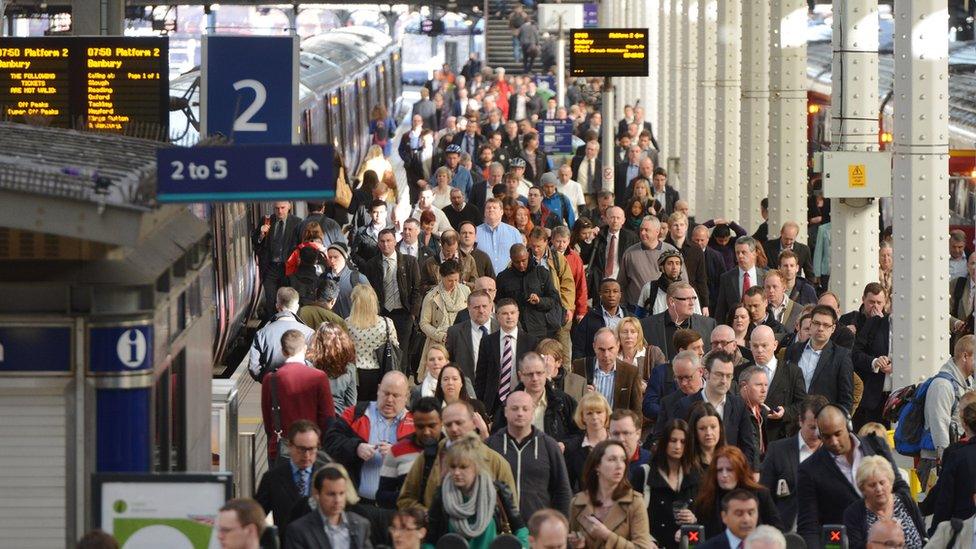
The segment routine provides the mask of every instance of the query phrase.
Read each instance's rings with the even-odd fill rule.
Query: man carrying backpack
[[[941,459],[942,452],[949,444],[958,439],[961,432],[956,411],[960,397],[972,387],[972,377],[974,373],[974,352],[976,352],[976,336],[966,335],[956,342],[952,358],[943,365],[936,377],[932,379],[925,395],[924,417],[925,421],[925,431],[930,434],[932,449],[928,449],[923,437],[923,445],[920,451],[920,460],[918,466],[918,474],[922,487],[922,491],[926,490],[930,471]]]

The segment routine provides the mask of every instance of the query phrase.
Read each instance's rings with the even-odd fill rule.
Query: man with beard
[[[668,249],[661,253],[658,259],[658,266],[661,273],[657,279],[644,285],[637,302],[635,316],[639,318],[663,312],[668,309],[667,298],[667,290],[671,284],[682,280],[683,255],[678,250]],[[695,299],[694,304],[694,314],[701,314],[700,299]]]

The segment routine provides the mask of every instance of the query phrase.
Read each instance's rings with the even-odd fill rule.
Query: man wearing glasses
[[[288,446],[289,460],[281,462],[264,474],[259,484],[255,498],[267,514],[272,512],[282,543],[284,543],[284,533],[289,522],[291,511],[299,500],[309,496],[313,474],[324,464],[316,460],[321,436],[321,431],[315,423],[307,420],[298,420],[291,425],[288,435]]]
[[[680,328],[691,329],[703,335],[708,334],[713,330],[716,324],[715,320],[695,313],[695,309],[697,305],[697,296],[693,287],[686,282],[675,282],[668,287],[667,310],[660,313],[646,317],[641,320],[642,330],[648,342],[661,348],[668,360],[672,360],[677,353],[677,349],[672,344],[673,333]]]
[[[729,325],[720,324],[711,331],[710,338],[710,348],[709,352],[722,351],[732,355],[734,360],[734,364],[737,368],[749,361],[743,355],[736,341],[734,331]]]
[[[786,362],[798,365],[802,373],[807,394],[817,394],[825,396],[828,400],[850,411],[853,404],[853,366],[850,350],[837,345],[830,339],[837,325],[837,315],[835,310],[828,306],[819,305],[812,310],[811,331],[810,339],[806,343],[799,342],[790,346],[785,355]]]

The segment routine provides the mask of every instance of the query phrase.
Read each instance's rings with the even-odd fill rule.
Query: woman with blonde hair
[[[593,447],[609,437],[609,419],[612,411],[606,398],[597,391],[589,391],[581,398],[573,416],[574,423],[584,432],[568,440],[563,454],[566,462],[571,488],[574,493],[581,489],[580,484],[584,465]]]
[[[312,338],[307,357],[312,366],[325,372],[329,378],[330,387],[332,391],[336,416],[340,416],[345,409],[357,403],[358,395],[356,369],[349,366],[356,361],[356,350],[353,341],[347,332],[339,326],[330,322],[323,322],[318,328]]]
[[[376,356],[376,350],[385,345],[388,339],[393,345],[399,345],[395,327],[391,319],[379,315],[377,294],[369,284],[359,284],[352,290],[350,315],[346,320],[349,334],[355,346],[355,361],[358,380],[358,401],[376,401],[378,385],[383,374]]]
[[[644,336],[640,320],[635,317],[624,317],[618,324],[615,331],[620,345],[618,359],[637,367],[641,383],[642,391],[646,389],[652,371],[656,365],[668,362],[660,348],[647,342]]]
[[[387,171],[393,171],[392,165],[386,158],[382,148],[378,145],[372,145],[368,148],[356,176],[361,182],[366,171],[373,171],[376,175],[378,181],[381,174],[383,174]]]
[[[547,338],[537,344],[536,351],[542,358],[546,366],[549,379],[555,388],[566,393],[575,401],[579,402],[584,395],[587,385],[586,378],[571,371],[565,347],[557,339]]]
[[[450,169],[446,166],[441,166],[435,172],[433,177],[434,181],[434,185],[432,189],[433,195],[433,206],[442,209],[442,210],[451,204],[450,194],[453,187],[451,186],[452,174]]]
[[[423,300],[419,322],[420,329],[426,337],[421,356],[425,356],[432,343],[446,344],[448,329],[453,325],[458,312],[467,308],[467,299],[471,289],[466,285],[460,283],[460,267],[457,261],[449,259],[439,265],[440,282],[427,293]],[[417,374],[419,379],[423,377],[425,370],[423,360]]]
[[[917,505],[907,493],[895,491],[893,487],[896,473],[888,459],[881,455],[863,456],[855,473],[855,482],[862,497],[848,506],[844,513],[844,522],[852,547],[864,547],[872,525],[880,520],[895,520],[901,525],[905,541],[904,547],[910,549],[921,549],[925,542],[925,525]]]

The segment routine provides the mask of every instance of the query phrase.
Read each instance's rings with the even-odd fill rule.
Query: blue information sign
[[[330,199],[335,197],[336,179],[334,168],[334,147],[330,145],[243,145],[231,146],[179,148],[165,148],[157,150],[157,198],[161,202],[263,201],[278,200]]]
[[[542,149],[548,154],[572,154],[574,150],[572,138],[573,138],[573,122],[569,120],[548,119],[540,122],[538,126]]]
[[[66,326],[0,326],[0,373],[19,372],[70,372],[72,360],[72,345],[71,328]]]
[[[299,121],[298,106],[299,43],[297,37],[218,36],[203,36],[201,82],[201,134],[207,136],[220,133],[239,144],[267,143],[288,144],[297,142]]]
[[[598,17],[598,3],[584,3],[583,8],[583,28],[596,28],[599,26]]]
[[[89,371],[94,372],[117,372],[134,371],[151,369],[153,364],[153,330],[151,326],[120,326],[91,328],[89,334]]]

